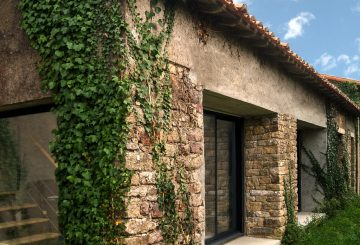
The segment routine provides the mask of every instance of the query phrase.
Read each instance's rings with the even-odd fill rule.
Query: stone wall
[[[201,171],[204,162],[203,155],[203,123],[202,88],[191,83],[188,77],[188,70],[179,66],[171,65],[171,75],[173,94],[172,127],[167,136],[166,153],[162,160],[166,163],[171,172],[176,188],[178,188],[177,180],[179,176],[178,170],[183,167],[187,181],[186,185],[190,194],[190,204],[194,219],[196,229],[194,234],[197,245],[203,241],[204,225],[204,201],[202,196]],[[162,235],[158,225],[163,214],[159,208],[157,201],[156,176],[155,166],[152,161],[150,140],[140,123],[143,117],[140,109],[135,107],[135,112],[128,119],[131,128],[127,148],[126,166],[134,172],[131,183],[131,187],[127,199],[128,204],[126,226],[126,231],[129,236],[124,243],[137,245],[144,244],[156,244],[162,242]],[[183,210],[183,205],[179,202],[179,207],[180,215]]]
[[[286,212],[284,198],[284,178],[289,175],[288,166],[291,166],[292,170],[295,190],[297,197],[296,182],[297,157],[296,138],[296,133],[297,125],[294,117],[282,114],[277,114],[260,117],[250,118],[245,120],[245,167],[246,175],[245,179],[246,199],[246,234],[253,236],[276,238],[281,238],[285,228],[286,220]]]

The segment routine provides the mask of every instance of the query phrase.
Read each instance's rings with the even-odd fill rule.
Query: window
[[[206,239],[206,243],[210,243],[230,236],[242,232],[243,223],[242,215],[243,187],[241,175],[242,171],[242,165],[240,159],[241,154],[240,137],[240,123],[238,119],[212,113],[205,113],[204,119],[205,161],[205,191]]]
[[[57,206],[58,192],[54,174],[56,167],[56,163],[49,152],[48,148],[49,142],[53,139],[52,130],[56,128],[56,120],[54,115],[49,112],[40,112],[40,113],[0,118],[0,244],[31,244],[36,243],[57,245],[64,243],[58,227]]]

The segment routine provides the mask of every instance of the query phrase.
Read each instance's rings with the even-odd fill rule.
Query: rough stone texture
[[[3,110],[8,107],[11,108],[16,108],[16,104],[26,102],[37,100],[42,100],[51,96],[41,93],[39,78],[37,71],[37,64],[39,61],[39,57],[35,50],[31,48],[29,41],[24,32],[20,27],[21,15],[19,10],[17,7],[19,0],[2,0],[0,3],[0,59],[0,110]],[[46,101],[50,101],[48,98]]]
[[[245,179],[246,197],[246,234],[253,236],[276,238],[281,238],[285,228],[286,216],[284,197],[284,178],[288,178],[289,172],[288,166],[291,166],[295,191],[297,194],[296,185],[297,154],[296,147],[296,132],[297,126],[295,118],[284,114],[278,114],[260,117],[245,119],[245,167],[246,175]]]
[[[189,78],[187,69],[176,65],[170,65],[172,85],[173,99],[171,121],[171,128],[165,137],[166,143],[165,147],[166,152],[161,160],[167,164],[174,177],[173,180],[177,189],[178,171],[181,165],[187,179],[186,185],[190,194],[190,208],[193,214],[196,229],[194,234],[196,244],[201,244],[204,231],[204,201],[202,195],[202,185],[200,181],[200,175],[199,168],[203,166],[204,162],[203,153],[203,125],[202,88],[191,83]],[[140,108],[135,105],[134,112],[128,118],[130,129],[129,140],[127,144],[126,167],[134,171],[131,183],[131,188],[127,195],[127,200],[128,206],[126,216],[126,231],[130,237],[125,239],[125,244],[163,244],[162,234],[158,226],[163,213],[159,208],[157,201],[156,176],[156,170],[152,160],[150,139],[141,125],[143,118],[143,114]],[[184,207],[182,203],[178,201],[180,214]]]

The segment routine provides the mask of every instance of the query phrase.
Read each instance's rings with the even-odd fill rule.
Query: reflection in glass
[[[232,154],[231,149],[233,144],[232,140],[234,136],[234,131],[235,127],[234,122],[228,121],[218,120],[217,123],[217,214],[218,218],[217,219],[218,233],[227,231],[231,229],[231,201],[230,203],[231,197],[230,187],[231,181],[231,160]]]
[[[231,121],[218,119],[213,115],[205,114],[204,119],[205,172],[205,195],[206,235],[206,239],[215,237],[219,234],[234,230],[234,224],[233,220],[234,214],[234,208],[231,201],[234,200],[231,189],[233,186],[232,181],[234,181],[231,176],[234,174],[232,170],[235,161],[234,157],[235,137],[235,122]]]
[[[0,243],[11,244],[63,244],[58,226],[57,207],[57,198],[58,192],[54,173],[57,166],[48,149],[48,144],[53,139],[52,130],[56,128],[56,118],[50,113],[37,113],[39,114],[26,115],[4,119],[0,119]]]

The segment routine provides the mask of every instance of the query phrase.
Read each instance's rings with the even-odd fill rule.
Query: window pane
[[[205,151],[205,204],[206,226],[206,238],[210,238],[214,236],[216,231],[215,227],[216,223],[216,170],[216,154],[215,141],[216,143],[215,134],[215,116],[204,115],[204,129],[205,135],[204,139]]]
[[[50,113],[39,113],[35,114],[15,117],[6,119],[0,119],[0,228],[0,243],[8,243],[19,244],[33,242],[38,242],[42,244],[63,244],[58,227],[57,206],[58,192],[54,174],[56,167],[56,163],[49,152],[48,145],[52,138],[52,130],[56,128],[56,118]]]
[[[228,121],[218,120],[217,123],[217,219],[218,233],[227,231],[231,229],[231,199],[231,174],[232,152],[233,140],[235,136],[235,127],[234,122]]]

